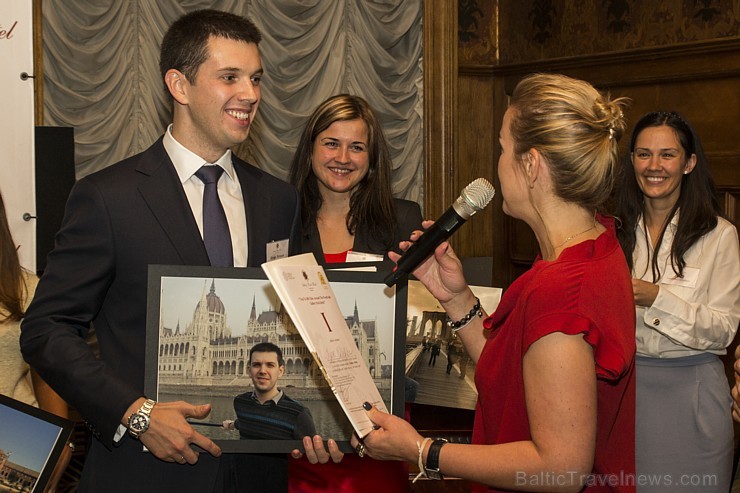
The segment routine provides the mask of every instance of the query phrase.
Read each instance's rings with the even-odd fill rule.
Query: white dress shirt
[[[740,253],[736,228],[727,220],[720,218],[716,227],[697,241],[684,255],[685,265],[682,278],[677,277],[670,263],[670,251],[679,219],[677,213],[666,229],[658,255],[661,278],[657,283],[659,292],[651,307],[636,306],[636,339],[638,355],[659,358],[672,358],[689,356],[706,352],[721,355],[726,353],[725,349],[733,340],[740,318]],[[652,241],[647,234],[641,217],[636,228],[636,243],[633,255],[633,277],[652,282]]]
[[[208,163],[175,140],[171,132],[171,124],[164,135],[163,145],[173,164],[181,182],[200,232],[203,238],[203,203],[204,183],[194,175],[204,164],[214,164],[222,167],[225,171],[220,178],[217,185],[220,200],[224,208],[231,236],[234,263],[234,267],[246,267],[248,255],[247,246],[247,230],[246,215],[240,183],[233,167],[231,151],[227,150],[215,163]]]

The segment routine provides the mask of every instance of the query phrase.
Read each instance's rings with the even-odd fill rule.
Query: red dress
[[[288,492],[293,493],[403,493],[408,492],[408,464],[398,461],[378,461],[366,456],[361,458],[355,454],[346,454],[340,463],[310,464],[305,457],[299,460],[289,460],[289,469]],[[324,254],[326,263],[345,262],[347,251],[336,254]]]
[[[476,366],[475,381],[479,394],[473,433],[473,444],[496,444],[531,440],[525,400],[522,369],[522,360],[530,345],[549,333],[581,334],[593,348],[597,378],[597,437],[593,474],[586,482],[588,492],[635,492],[635,389],[634,366],[635,345],[634,322],[634,305],[629,271],[614,232],[613,219],[598,217],[608,230],[594,240],[586,241],[567,249],[554,261],[537,260],[530,270],[518,278],[506,291],[496,311],[483,324],[497,336],[488,339]]]

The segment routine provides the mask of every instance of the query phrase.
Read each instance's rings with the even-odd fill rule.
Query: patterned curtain
[[[101,0],[81,2],[43,0],[44,125],[74,127],[76,148],[76,173],[79,178],[148,148],[164,131],[171,118],[158,67],[159,45],[168,25],[184,13],[201,8],[214,8],[250,17],[264,34],[261,49],[265,71],[260,110],[248,140],[234,150],[239,156],[284,180],[305,119],[320,102],[343,91],[364,97],[378,113],[391,148],[394,165],[393,181],[394,195],[423,203],[422,0],[369,1],[365,0]]]

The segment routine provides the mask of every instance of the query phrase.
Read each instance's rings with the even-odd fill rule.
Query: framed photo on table
[[[259,342],[272,342],[281,348],[285,363],[285,372],[278,382],[278,388],[310,411],[317,433],[326,439],[334,438],[343,450],[350,451],[352,427],[263,271],[257,268],[231,268],[151,265],[149,269],[145,391],[148,397],[163,402],[183,400],[193,404],[211,403],[211,414],[202,421],[190,420],[197,431],[213,440],[226,452],[284,453],[303,446],[299,439],[241,439],[239,431],[225,428],[222,422],[236,419],[234,397],[249,395],[254,388],[249,373],[249,350]],[[390,288],[383,283],[383,273],[327,271],[327,276],[355,341],[387,407],[396,415],[402,416],[404,409],[404,381],[406,306],[406,284]]]
[[[74,427],[73,422],[0,394],[0,491],[43,492],[65,447],[69,441]]]

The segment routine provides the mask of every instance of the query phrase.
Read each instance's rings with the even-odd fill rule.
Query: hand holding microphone
[[[410,273],[432,254],[436,247],[452,235],[464,222],[489,204],[495,193],[494,187],[486,180],[482,178],[478,178],[465,187],[458,198],[453,204],[398,260],[396,269],[386,277],[384,281],[387,286],[393,286],[399,280]]]

